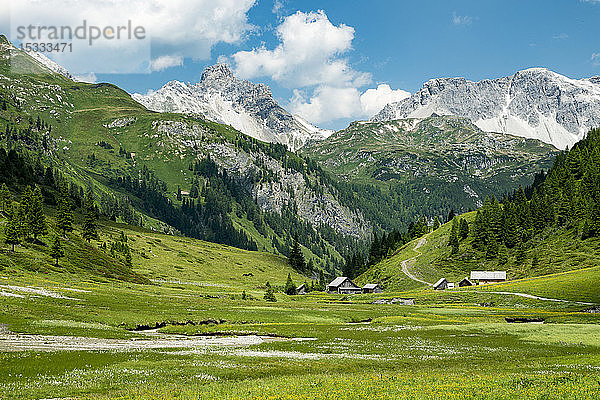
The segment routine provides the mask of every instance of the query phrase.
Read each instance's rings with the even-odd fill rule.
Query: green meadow
[[[126,282],[90,274],[83,280],[81,275],[58,270],[36,271],[23,270],[0,273],[0,399],[212,399],[216,398],[289,399],[594,399],[600,396],[600,314],[583,312],[591,307],[573,302],[555,302],[495,293],[512,289],[522,291],[552,285],[570,285],[573,279],[564,273],[542,278],[540,285],[522,281],[457,290],[437,292],[427,288],[349,296],[320,293],[292,296],[276,293],[276,303],[263,300],[265,278],[277,287],[284,285],[288,270],[282,259],[186,239],[151,233],[139,238],[136,231],[125,230],[135,254],[134,271],[150,277],[150,283]],[[416,305],[373,304],[374,299],[413,298]],[[505,317],[544,318],[544,324],[508,324]],[[103,225],[102,236],[108,238],[123,230],[121,225]],[[256,274],[246,282],[239,274],[252,270]],[[205,261],[186,263],[192,256]],[[141,253],[156,255],[156,259],[141,257]],[[570,273],[590,274],[589,269]],[[593,294],[580,296],[589,300]]]

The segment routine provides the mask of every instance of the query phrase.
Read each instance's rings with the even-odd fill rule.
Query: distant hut
[[[382,288],[377,284],[366,284],[362,289],[363,293],[380,293],[382,292]]]
[[[463,287],[474,286],[473,282],[472,282],[467,278],[469,277],[466,277],[458,283],[459,288],[460,287]]]
[[[433,289],[436,290],[444,290],[448,288],[448,282],[446,278],[442,278],[436,282],[433,286]]]
[[[479,285],[493,283],[504,282],[507,278],[506,271],[471,271],[470,277],[470,281],[475,282]]]
[[[296,288],[296,292],[298,295],[302,295],[307,293],[306,286],[305,284],[301,284]]]
[[[327,292],[331,293],[348,294],[361,293],[362,289],[352,282],[349,278],[345,277],[338,277],[331,282],[331,283],[327,285]]]
[[[453,282],[448,282],[447,285],[447,289],[454,289],[455,287],[455,283]]]

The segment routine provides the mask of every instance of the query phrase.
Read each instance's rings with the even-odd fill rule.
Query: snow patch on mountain
[[[371,119],[375,121],[383,121],[407,118],[424,118],[434,115],[454,115],[471,119],[480,129],[490,132],[497,132],[541,140],[562,149],[575,143],[583,138],[589,129],[600,126],[600,77],[593,77],[579,80],[571,79],[543,68],[530,68],[516,73],[512,76],[477,82],[472,82],[462,78],[441,78],[431,80],[424,84],[423,88],[405,100],[390,104]]]
[[[177,81],[171,81],[158,90],[149,92],[145,95],[132,93],[133,98],[149,109],[161,112],[170,112],[202,115],[206,119],[219,123],[230,125],[244,134],[266,142],[286,144],[290,150],[297,150],[310,141],[323,140],[334,132],[317,128],[297,116],[292,115],[276,103],[268,86],[237,79],[226,64],[218,64],[204,69],[200,82],[195,84],[188,84]]]

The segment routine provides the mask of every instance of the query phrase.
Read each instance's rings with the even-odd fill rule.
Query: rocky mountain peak
[[[228,65],[224,63],[221,63],[211,66],[205,68],[201,76],[200,83],[205,83],[211,81],[230,81],[236,79],[233,73]]]
[[[212,121],[229,125],[243,133],[262,141],[285,144],[292,150],[297,150],[310,141],[322,140],[333,132],[319,129],[292,115],[284,109],[274,100],[271,90],[267,85],[254,83],[236,78],[227,64],[218,64],[208,67],[203,71],[200,82],[190,85],[175,81],[170,82],[158,90],[145,95],[133,94],[133,98],[151,110],[162,112],[174,112],[200,114]]]
[[[530,68],[517,72],[511,76],[474,82],[461,78],[442,78],[430,80],[424,84],[423,88],[408,98],[396,103],[390,104],[371,119],[375,121],[386,121],[405,118],[425,118],[433,114],[442,115],[453,115],[468,118],[483,131],[510,134],[528,138],[538,139],[562,149],[579,141],[590,129],[600,125],[600,77],[578,80],[569,78],[544,68]]]

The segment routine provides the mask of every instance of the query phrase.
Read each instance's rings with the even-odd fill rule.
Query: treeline
[[[258,206],[249,189],[255,183],[263,182],[265,178],[264,174],[249,173],[242,179],[231,176],[224,170],[220,171],[217,165],[209,156],[190,165],[189,169],[193,172],[195,177],[191,184],[190,197],[197,191],[201,192],[200,197],[207,203],[207,196],[218,196],[223,209],[234,210],[239,218],[245,217],[252,222],[257,231],[264,237],[270,238],[272,246],[282,255],[289,256],[294,243],[294,239],[303,244],[321,260],[319,267],[332,272],[341,265],[334,262],[335,258],[331,251],[330,244],[344,257],[349,254],[349,249],[358,247],[358,239],[342,235],[329,226],[321,225],[316,229],[308,222],[303,221],[299,216],[295,202],[291,201],[283,205],[280,212],[264,211]],[[305,166],[301,159],[284,151],[285,146],[274,144],[265,144],[251,140],[250,145],[244,144],[248,149],[268,149],[268,155],[284,161],[286,165],[296,171],[307,175],[309,168]],[[238,143],[242,147],[243,140]]]
[[[257,244],[242,231],[235,228],[229,214],[232,210],[232,204],[227,193],[223,191],[224,185],[216,180],[203,187],[201,195],[203,199],[183,198],[181,207],[177,207],[166,195],[166,184],[157,178],[153,172],[144,167],[135,179],[128,175],[108,179],[109,186],[122,189],[138,198],[140,209],[152,216],[170,225],[185,235],[190,237],[228,245],[249,250],[258,250]]]
[[[515,193],[499,202],[494,198],[486,199],[485,203],[477,212],[473,226],[473,247],[485,253],[487,258],[492,259],[504,256],[503,248],[517,248],[517,261],[523,263],[525,255],[525,247],[530,240],[540,235],[549,228],[572,229],[575,234],[583,239],[600,236],[600,130],[591,130],[586,138],[579,142],[571,149],[560,154],[547,174],[542,173],[537,175],[533,185],[526,190],[519,188]]]

